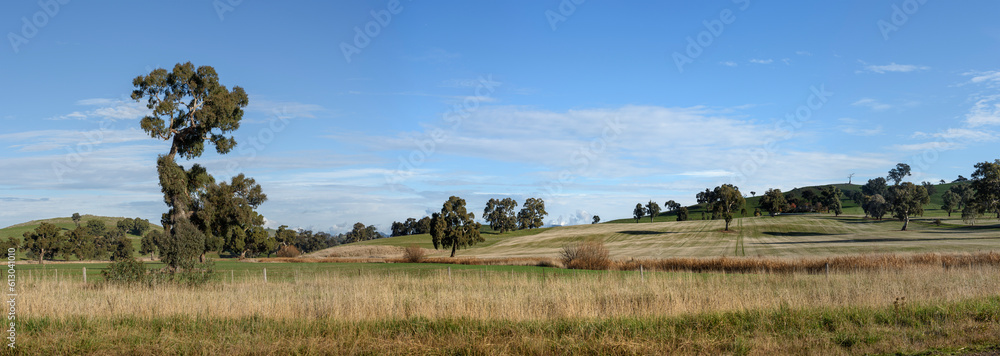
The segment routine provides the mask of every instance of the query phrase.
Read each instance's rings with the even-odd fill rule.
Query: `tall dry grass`
[[[393,320],[408,318],[490,320],[516,321],[674,316],[700,313],[828,307],[885,307],[904,296],[909,303],[932,303],[964,300],[998,295],[1000,288],[1000,268],[993,266],[943,269],[939,265],[895,270],[879,270],[823,275],[798,273],[778,274],[699,274],[582,272],[577,274],[549,275],[491,272],[419,275],[404,273],[345,273],[301,275],[293,282],[265,283],[261,280],[222,282],[198,288],[164,286],[150,289],[87,285],[76,281],[30,278],[19,280],[18,317],[37,318],[99,317],[104,318],[124,317],[153,318],[176,316],[226,318],[256,317],[312,320],[330,318],[345,321]]]

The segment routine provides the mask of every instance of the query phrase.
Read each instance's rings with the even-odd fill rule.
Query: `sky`
[[[729,183],[746,193],[832,183],[861,182],[884,175],[899,162],[911,164],[914,182],[969,177],[975,163],[997,159],[1000,88],[1000,3],[993,1],[646,1],[624,2],[568,0],[498,1],[101,1],[44,0],[0,2],[0,194],[0,226],[73,214],[140,217],[156,222],[167,209],[157,182],[155,158],[169,150],[169,142],[152,138],[138,127],[148,110],[130,98],[132,78],[184,62],[215,67],[223,85],[244,87],[250,98],[240,129],[232,133],[239,145],[226,156],[210,151],[181,165],[202,164],[220,181],[242,172],[256,179],[269,198],[258,210],[271,228],[279,225],[338,233],[361,221],[387,233],[392,222],[429,215],[451,196],[462,197],[479,219],[488,198],[545,199],[548,226],[589,223],[594,214],[605,220],[628,217],[637,202],[674,200],[693,205],[697,191]]]

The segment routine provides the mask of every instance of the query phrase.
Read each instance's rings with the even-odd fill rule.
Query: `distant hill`
[[[48,219],[34,220],[9,226],[0,230],[0,239],[6,239],[10,237],[22,238],[24,232],[33,230],[45,222],[53,224],[67,231],[75,228],[76,226],[71,217],[58,217]],[[113,228],[117,226],[118,221],[125,219],[125,217],[113,217],[89,215],[82,215],[80,222],[81,226],[92,220],[99,220],[104,222],[109,228]],[[151,225],[155,228],[163,228],[151,221]],[[133,238],[141,238],[138,236],[129,234],[128,237]]]
[[[931,195],[930,203],[924,207],[925,212],[923,217],[947,216],[947,212],[939,208],[943,205],[943,194],[957,183],[948,183],[944,184],[935,184],[937,191]],[[860,191],[862,185],[854,184],[831,184],[844,192],[844,196],[842,200],[842,207],[845,215],[864,215],[863,210],[848,197],[847,191]],[[752,214],[755,208],[759,207],[759,200],[765,191],[758,191],[756,196],[748,196],[746,199],[746,208],[748,211],[748,216]],[[690,220],[701,220],[701,213],[706,212],[706,208],[704,204],[698,204],[696,205],[688,206]],[[783,191],[783,195],[792,192],[799,196],[806,190],[813,190],[817,192],[828,185],[820,185],[797,188],[787,191]],[[653,220],[655,222],[661,222],[676,221],[676,214],[673,212],[663,212]],[[606,223],[635,223],[634,218],[624,218],[610,221]],[[657,202],[661,207],[666,200]],[[648,222],[648,215],[643,221]],[[749,195],[749,192],[743,192],[744,194]]]

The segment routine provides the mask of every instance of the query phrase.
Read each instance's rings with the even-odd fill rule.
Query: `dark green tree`
[[[975,165],[976,169],[972,175],[972,180],[971,187],[975,191],[974,198],[980,211],[995,214],[997,219],[1000,219],[1000,158],[992,162],[982,162]]]
[[[843,213],[842,202],[843,193],[837,186],[829,185],[820,192],[821,203],[837,216]]]
[[[526,229],[541,228],[544,224],[544,217],[548,214],[545,209],[544,200],[539,198],[528,198],[525,202],[517,216],[518,226],[519,229]]]
[[[91,260],[96,258],[98,254],[96,243],[96,237],[90,234],[90,230],[85,227],[77,227],[77,228],[69,232],[64,245],[63,254],[64,258],[67,258],[71,255],[75,255],[78,260]]]
[[[431,227],[431,217],[426,216],[417,221],[417,222],[414,234],[426,234],[430,233]]]
[[[645,216],[646,212],[646,211],[645,207],[640,203],[638,203],[633,211],[633,216],[636,221],[636,223],[639,223],[640,219]]]
[[[204,252],[198,258],[203,262],[205,252],[223,249],[244,258],[248,252],[260,253],[263,247],[276,245],[269,241],[266,232],[263,228],[264,218],[254,210],[268,198],[253,178],[247,178],[241,173],[231,179],[229,183],[224,182],[220,184],[210,183],[204,191],[199,191],[194,209],[195,213],[192,217],[192,222],[196,223],[206,236]],[[259,231],[265,231],[264,235]]]
[[[745,200],[737,187],[730,184],[725,184],[715,188],[710,197],[709,204],[709,210],[726,221],[725,231],[729,231],[729,226],[734,217],[732,213],[745,206]]]
[[[862,193],[869,196],[879,195],[886,196],[888,192],[888,188],[887,181],[883,178],[879,177],[877,178],[871,179],[864,185],[861,188]]]
[[[908,164],[902,163],[898,163],[895,168],[891,169],[888,173],[887,179],[894,182],[894,185],[899,185],[904,178],[911,175],[911,168]]]
[[[970,183],[960,183],[952,186],[949,190],[959,196],[958,210],[964,210],[965,206],[973,202],[975,198],[975,191]]]
[[[682,205],[673,200],[668,200],[670,201],[665,202],[664,207],[669,211],[674,211],[680,208],[681,206]]]
[[[877,194],[869,197],[868,196],[864,204],[864,208],[867,213],[873,218],[878,220],[882,220],[883,216],[888,213],[891,207],[888,201],[881,194]]]
[[[928,204],[930,200],[924,187],[908,182],[904,182],[900,184],[892,186],[889,191],[889,197],[888,202],[895,217],[904,222],[902,232],[907,229],[910,216],[915,216],[923,213],[923,205]]]
[[[80,227],[81,215],[78,213],[73,213],[71,218],[74,223],[75,223],[77,227]]]
[[[689,218],[688,211],[687,207],[679,207],[677,210],[677,221],[687,221]]]
[[[124,218],[117,222],[116,226],[118,230],[125,234],[131,233],[134,228],[136,223],[134,219],[130,218]]]
[[[502,234],[509,231],[512,231],[517,228],[517,219],[515,211],[518,204],[514,199],[508,197],[501,200],[493,198],[488,201],[482,217],[490,224],[491,229],[498,231]]]
[[[601,219],[598,215],[594,215],[592,219],[592,224],[598,224],[601,220]]]
[[[408,235],[408,229],[404,222],[398,222],[394,221],[391,226],[391,236],[393,237],[404,236]]]
[[[940,209],[947,211],[949,217],[951,217],[952,212],[959,211],[959,206],[961,202],[961,197],[953,191],[949,190],[942,195],[943,200],[943,204]]]
[[[768,212],[771,217],[773,217],[777,214],[782,212],[788,208],[788,205],[783,194],[780,189],[768,189],[759,201],[760,210],[761,209]]]
[[[158,249],[157,248],[156,241],[164,239],[163,231],[154,229],[149,231],[145,234],[144,234],[140,244],[140,254],[144,255],[149,254],[151,259],[152,259],[154,253],[156,253]]]
[[[431,235],[433,244],[436,250],[440,247],[452,249],[450,257],[454,257],[457,249],[468,247],[485,240],[480,234],[481,224],[474,221],[475,217],[473,213],[467,212],[465,200],[455,196],[451,196],[443,205],[440,213],[437,213],[433,218]],[[526,201],[525,208],[529,205]]]
[[[64,245],[64,237],[61,232],[61,229],[54,225],[43,221],[38,227],[31,231],[23,232],[24,247],[35,256],[37,256],[40,265],[46,257],[51,258],[58,254]]]
[[[0,241],[0,248],[8,252],[12,249],[16,251],[21,247],[21,240],[18,239],[10,235],[7,240]]]
[[[660,206],[655,202],[650,200],[647,204],[646,207],[646,211],[650,217],[650,221],[652,222],[655,217],[659,215],[660,211]]]
[[[927,181],[925,181],[920,184],[927,190],[929,196],[933,196],[937,192],[937,188],[936,185],[931,182]]]
[[[179,221],[171,230],[169,235],[163,234],[163,241],[160,241],[156,244],[160,252],[161,260],[168,265],[171,269],[189,270],[193,269],[199,256],[204,252],[205,246],[205,235],[201,230],[188,220],[184,219]]]

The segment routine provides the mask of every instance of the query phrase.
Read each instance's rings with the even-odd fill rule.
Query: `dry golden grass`
[[[26,318],[117,317],[157,318],[175,316],[226,318],[262,317],[278,319],[310,320],[332,318],[343,321],[393,320],[411,318],[525,321],[573,318],[618,318],[675,316],[702,313],[772,310],[778,308],[805,309],[819,307],[886,307],[902,296],[910,303],[936,303],[997,296],[1000,289],[1000,268],[993,266],[942,269],[939,265],[896,270],[832,273],[828,276],[813,274],[705,274],[645,273],[644,279],[637,273],[586,272],[563,276],[493,272],[488,271],[449,275],[443,271],[437,275],[337,273],[299,276],[296,282],[271,283],[255,280],[218,283],[199,288],[164,286],[151,289],[110,286],[98,287],[77,282],[24,278],[20,283],[18,313]]]

